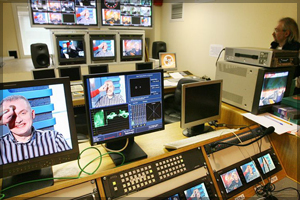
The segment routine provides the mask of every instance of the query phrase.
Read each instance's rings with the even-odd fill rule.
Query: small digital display
[[[123,57],[128,57],[141,56],[142,54],[142,39],[124,39],[123,41],[122,39],[123,53]]]
[[[174,194],[176,195],[173,195],[163,200],[180,200],[179,194]]]
[[[93,54],[95,58],[100,57],[114,57],[115,55],[115,45],[114,40],[93,40]]]
[[[236,169],[233,169],[221,175],[220,175],[224,186],[227,194],[233,191],[242,186],[242,183],[240,178]]]
[[[255,165],[254,161],[250,161],[252,162],[249,162],[241,166],[240,167],[243,173],[243,177],[244,176],[247,183],[248,183],[254,180],[259,177],[260,177],[260,175]]]
[[[258,158],[259,163],[262,170],[264,174],[265,174],[275,169],[276,168],[272,159],[269,153],[263,156]]]
[[[204,183],[202,183],[198,185],[184,191],[185,196],[187,200],[202,199],[204,199],[209,200],[209,196],[206,188]]]
[[[176,54],[174,53],[159,53],[159,59],[161,68],[165,70],[171,69],[175,69],[177,68],[176,63]]]
[[[84,58],[85,56],[83,40],[73,40],[69,39],[71,40],[60,40],[58,41],[60,52],[60,58],[63,59],[69,59]]]

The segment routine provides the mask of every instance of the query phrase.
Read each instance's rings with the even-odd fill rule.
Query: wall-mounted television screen
[[[67,27],[74,28],[74,26],[79,27],[88,27],[86,26],[98,27],[98,14],[97,16],[98,11],[97,0],[29,0],[30,9],[31,25],[36,27],[40,26],[41,27],[56,28]]]
[[[92,61],[107,60],[115,60],[116,53],[115,49],[116,49],[115,43],[116,44],[115,36],[113,35],[91,35],[90,38],[91,56]]]
[[[137,27],[152,27],[152,0],[128,0],[110,1],[101,1],[101,26],[112,26]]]
[[[142,37],[136,36],[130,36],[126,37],[121,37],[121,60],[123,61],[138,60],[142,60],[143,56],[143,41]]]

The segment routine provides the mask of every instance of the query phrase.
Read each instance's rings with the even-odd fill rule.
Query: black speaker
[[[159,53],[161,52],[165,52],[167,51],[166,47],[166,43],[162,41],[155,41],[154,43],[153,41],[152,50],[152,58],[155,59],[159,59]]]
[[[33,64],[35,68],[47,68],[50,64],[50,57],[48,49],[47,44],[41,43],[34,43],[36,44],[31,44],[31,55]]]

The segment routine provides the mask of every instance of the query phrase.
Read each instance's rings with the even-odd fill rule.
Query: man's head
[[[13,116],[8,124],[8,126],[12,133],[21,136],[27,136],[31,135],[31,129],[33,122],[34,117],[35,119],[35,111],[31,109],[31,107],[28,101],[24,96],[17,95],[13,95],[5,98],[1,101],[0,106],[2,106],[3,110],[8,109],[12,106],[16,107],[15,108],[14,111],[14,116]]]
[[[103,47],[102,48],[105,52],[107,50],[108,46],[106,42],[103,42]]]
[[[105,81],[106,86],[107,84],[106,93],[108,97],[112,97],[114,93],[114,85],[112,81],[110,80],[106,80],[108,81]]]
[[[283,18],[278,21],[278,24],[275,29],[273,35],[275,39],[275,41],[279,43],[279,44],[283,43],[284,45],[287,41],[289,43],[293,41],[298,41],[299,37],[299,31],[297,23],[292,18],[286,17],[288,18]]]

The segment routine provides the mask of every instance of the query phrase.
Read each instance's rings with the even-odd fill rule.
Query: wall
[[[256,47],[269,48],[273,38],[271,34],[276,26],[279,19],[286,16],[291,17],[297,20],[297,3],[184,3],[184,20],[180,22],[170,22],[171,3],[164,3],[161,12],[161,40],[166,42],[168,51],[177,53],[177,62],[179,70],[188,70],[200,76],[206,75],[212,78],[215,78],[215,63],[217,58],[209,56],[209,49],[211,44],[219,44],[225,47]]]

